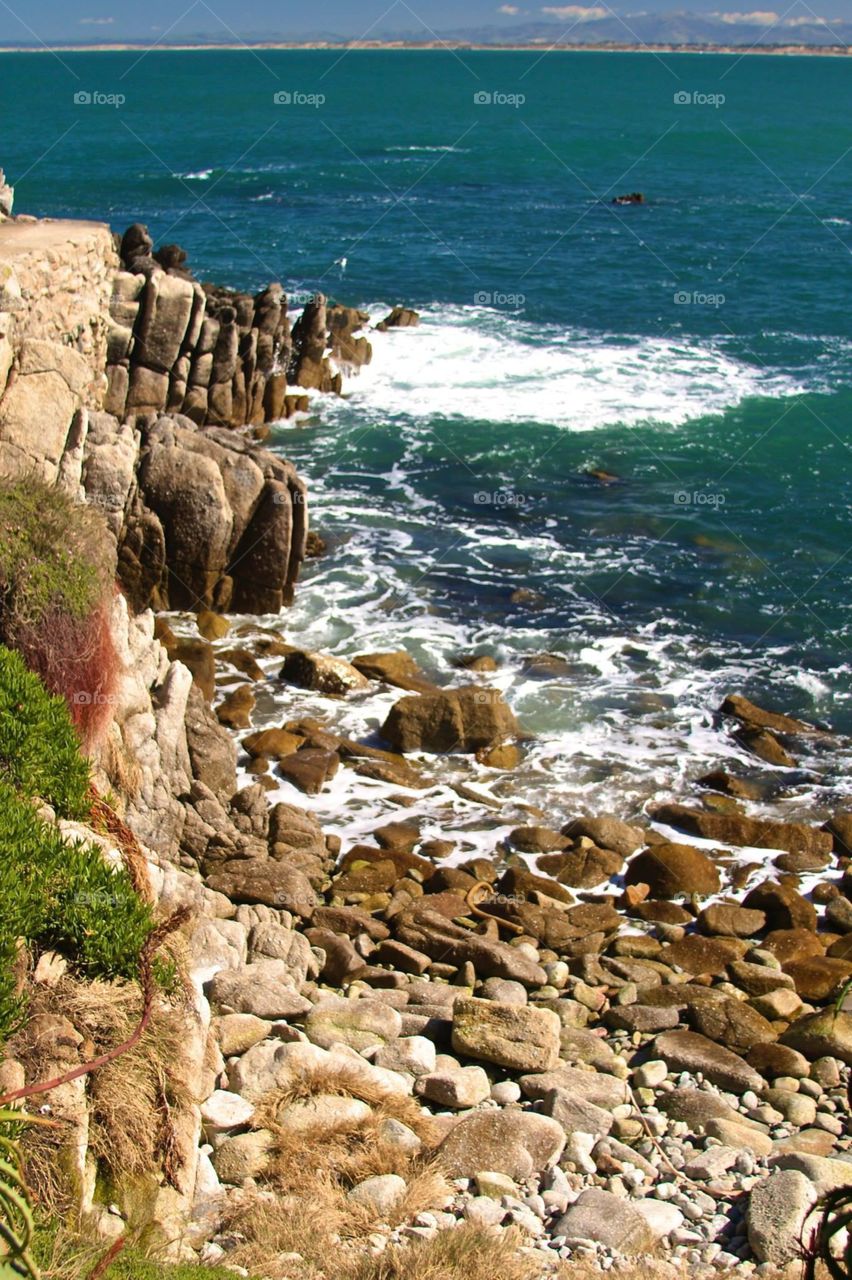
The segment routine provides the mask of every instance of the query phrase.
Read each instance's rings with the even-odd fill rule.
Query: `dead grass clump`
[[[186,1035],[177,1008],[161,997],[157,1001],[147,1032],[137,1046],[88,1077],[90,1122],[89,1148],[108,1175],[125,1178],[162,1168],[173,1179],[178,1176],[175,1125],[192,1100],[186,1083],[178,1074]],[[66,976],[56,987],[34,987],[30,1012],[62,1014],[85,1039],[80,1051],[88,1060],[129,1038],[141,1015],[142,993],[134,983],[98,981],[85,983]],[[28,1130],[21,1142],[30,1177],[43,1205],[60,1203],[62,1129]],[[39,1060],[39,1046],[27,1046],[24,1032],[14,1052],[26,1064],[28,1079],[44,1079],[50,1064]]]
[[[523,1250],[524,1236],[515,1229],[488,1230],[468,1224],[462,1224],[455,1228],[441,1231],[430,1240],[416,1240],[404,1245],[392,1246],[376,1257],[363,1256],[339,1271],[333,1265],[327,1269],[328,1280],[538,1280],[542,1274],[542,1262]]]

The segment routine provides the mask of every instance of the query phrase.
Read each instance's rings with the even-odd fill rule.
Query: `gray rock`
[[[255,1178],[267,1170],[274,1141],[272,1133],[266,1130],[258,1130],[229,1138],[220,1144],[212,1156],[212,1162],[220,1180],[225,1183],[238,1185],[248,1178]]]
[[[369,1210],[380,1218],[392,1213],[406,1194],[407,1184],[403,1178],[395,1174],[385,1174],[371,1177],[353,1187],[348,1193],[349,1199]]]
[[[382,1046],[399,1038],[402,1028],[402,1021],[399,1012],[388,1004],[372,999],[354,1000],[331,998],[314,1007],[305,1022],[305,1031],[312,1043],[328,1049],[334,1044],[345,1044],[360,1052],[371,1047]]]
[[[750,1089],[759,1093],[763,1086],[763,1078],[738,1055],[697,1033],[682,1031],[668,1031],[658,1036],[654,1044],[654,1055],[665,1061],[671,1070],[701,1073],[707,1080],[721,1088],[740,1094]]]
[[[566,1136],[560,1125],[552,1119],[529,1112],[511,1109],[476,1112],[460,1121],[450,1132],[438,1148],[438,1158],[450,1177],[473,1177],[483,1169],[503,1174],[520,1183],[556,1164],[565,1146]]]
[[[596,1071],[585,1071],[579,1068],[564,1066],[545,1073],[528,1074],[521,1077],[519,1083],[525,1096],[534,1100],[542,1100],[552,1090],[559,1090],[573,1097],[605,1109],[612,1109],[629,1101],[628,1089],[624,1081]]]
[[[653,1247],[657,1237],[646,1218],[629,1203],[613,1194],[593,1187],[583,1192],[575,1202],[555,1225],[554,1232],[569,1239],[592,1240],[618,1253],[630,1256],[646,1252]]]
[[[598,1137],[607,1135],[613,1127],[614,1119],[611,1112],[560,1089],[553,1089],[545,1095],[543,1102],[543,1112],[558,1122],[567,1133],[582,1132]]]
[[[464,1068],[460,1067],[455,1069],[443,1068],[418,1078],[415,1087],[415,1093],[440,1106],[456,1109],[466,1109],[475,1107],[490,1096],[490,1082],[482,1068],[474,1066]]]
[[[801,1258],[801,1235],[805,1221],[817,1198],[817,1193],[803,1173],[793,1169],[775,1169],[769,1178],[758,1183],[752,1191],[749,1204],[747,1224],[749,1245],[760,1262],[783,1266]]]
[[[282,961],[267,960],[244,966],[239,970],[219,972],[205,988],[209,999],[224,1012],[252,1014],[263,1019],[285,1019],[299,1017],[312,1010],[311,1002],[298,993],[286,965]]]

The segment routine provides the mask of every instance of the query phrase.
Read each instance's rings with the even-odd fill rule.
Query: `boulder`
[[[852,1066],[852,1014],[832,1007],[797,1019],[781,1037],[781,1044],[798,1051],[811,1061],[824,1057],[834,1057]]]
[[[630,825],[611,815],[603,815],[599,817],[578,817],[569,822],[563,829],[563,833],[576,839],[587,837],[596,845],[603,849],[610,850],[626,858],[638,850],[645,842],[645,833],[642,828]]]
[[[355,657],[352,663],[353,667],[369,680],[384,682],[398,688],[415,692],[437,692],[436,686],[427,678],[413,658],[404,650],[384,653],[363,654]]]
[[[703,1035],[687,1031],[666,1031],[657,1037],[654,1043],[654,1056],[665,1061],[671,1071],[686,1071],[694,1074],[701,1073],[707,1080],[721,1088],[739,1094],[752,1090],[759,1093],[763,1087],[763,1080],[759,1074],[734,1052],[716,1044]]]
[[[680,897],[709,896],[719,892],[721,881],[717,867],[708,855],[691,846],[674,843],[664,843],[653,845],[632,859],[628,865],[625,877],[626,885],[647,884],[653,896],[665,899]]]
[[[285,1019],[302,1016],[312,1009],[311,1002],[300,995],[286,965],[278,960],[266,960],[247,965],[237,970],[228,970],[218,973],[206,987],[208,998],[224,1012],[250,1014],[263,1019]]]
[[[394,1174],[383,1174],[371,1177],[357,1184],[348,1191],[348,1198],[355,1203],[369,1210],[371,1214],[384,1220],[395,1210],[407,1192],[407,1184],[401,1176]]]
[[[564,1093],[573,1098],[609,1111],[629,1101],[629,1091],[625,1082],[615,1076],[596,1071],[565,1065],[544,1073],[526,1074],[519,1081],[523,1094],[532,1101],[541,1101],[554,1090]]]
[[[768,1179],[758,1182],[750,1196],[747,1218],[748,1242],[758,1262],[782,1267],[802,1259],[802,1239],[804,1224],[816,1201],[816,1193],[806,1177],[798,1171],[775,1169]]]
[[[631,1256],[648,1252],[654,1247],[656,1240],[655,1234],[646,1218],[627,1201],[599,1188],[591,1188],[582,1192],[575,1202],[554,1226],[554,1233],[569,1240],[591,1240],[602,1245],[616,1253]]]
[[[456,1001],[453,1008],[452,1044],[455,1052],[476,1059],[494,1063],[515,1071],[543,1072],[554,1068],[559,1061],[560,1043],[560,1022],[558,1016],[549,1010],[472,998],[463,998]]]
[[[304,919],[310,919],[317,904],[317,895],[307,876],[300,871],[272,858],[234,859],[220,864],[207,878],[207,886],[238,903],[257,903],[289,911]]]
[[[787,734],[809,734],[815,732],[814,726],[788,716],[763,709],[742,695],[736,694],[726,697],[720,709],[722,714],[738,719],[754,726]]]
[[[688,1005],[688,1018],[691,1025],[705,1037],[738,1053],[746,1053],[758,1044],[774,1042],[778,1034],[769,1021],[749,1005],[736,999],[722,999]]]
[[[816,911],[812,904],[787,883],[777,884],[770,881],[764,881],[748,893],[743,904],[744,908],[764,911],[770,930],[805,929],[813,932],[816,928],[817,920]]]
[[[519,730],[514,715],[498,691],[472,686],[429,694],[405,697],[395,704],[382,726],[381,734],[394,750],[404,753],[418,751],[446,753],[472,752],[518,735]]]
[[[697,919],[698,926],[706,935],[742,938],[750,938],[761,932],[766,926],[767,921],[765,912],[754,909],[749,909],[730,903],[716,903],[702,910]]]
[[[414,327],[419,326],[420,316],[417,311],[401,306],[395,306],[389,314],[381,321],[376,324],[375,328],[382,332],[392,329]]]
[[[592,1135],[597,1138],[607,1136],[616,1122],[610,1111],[570,1094],[562,1089],[553,1089],[543,1097],[543,1112],[558,1122],[567,1134],[578,1132]]]
[[[420,1076],[416,1082],[415,1091],[418,1095],[439,1106],[459,1110],[466,1110],[477,1106],[489,1097],[491,1088],[489,1079],[482,1068],[474,1066],[464,1067],[439,1067],[434,1071]]]
[[[728,845],[775,849],[791,852],[831,852],[832,838],[829,833],[803,823],[784,823],[752,818],[737,814],[727,814],[689,808],[683,805],[669,803],[654,809],[653,815],[656,821],[670,825],[694,835]]]
[[[448,1177],[471,1178],[484,1169],[500,1173],[518,1182],[523,1182],[555,1165],[565,1147],[566,1135],[561,1126],[552,1118],[517,1110],[479,1111],[463,1119],[451,1130],[438,1149],[437,1156]]]
[[[239,1185],[248,1178],[257,1178],[267,1170],[274,1141],[273,1134],[266,1129],[236,1135],[225,1140],[217,1147],[212,1157],[212,1163],[220,1180],[225,1184]]]
[[[335,1044],[344,1044],[358,1051],[384,1045],[399,1038],[402,1031],[402,1022],[399,1012],[390,1005],[381,1001],[368,999],[352,1000],[332,997],[315,1006],[305,1021],[305,1031],[312,1043],[328,1049]]]
[[[288,655],[280,672],[280,678],[285,682],[326,694],[342,696],[352,691],[366,688],[370,685],[366,677],[345,659],[298,650]]]

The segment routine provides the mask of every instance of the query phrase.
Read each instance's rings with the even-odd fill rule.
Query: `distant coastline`
[[[729,54],[737,55],[846,57],[852,55],[852,45],[697,45],[619,43],[553,44],[537,41],[502,44],[434,40],[430,41],[392,41],[304,42],[282,41],[164,44],[137,42],[124,42],[89,44],[57,44],[48,46],[0,45],[0,53],[172,52],[203,51],[327,51],[343,53],[357,51],[400,51],[587,53],[685,54],[706,55]]]

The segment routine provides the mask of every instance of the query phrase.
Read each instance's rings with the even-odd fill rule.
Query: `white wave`
[[[213,175],[213,168],[196,171],[192,171],[184,173],[176,173],[174,176],[180,179],[187,180],[207,181]]]
[[[616,338],[534,325],[512,315],[477,306],[425,310],[419,328],[370,335],[376,351],[373,362],[350,387],[354,402],[380,415],[397,414],[419,419],[437,416],[517,423],[542,422],[578,432],[620,423],[631,427],[650,421],[675,426],[708,414],[720,413],[751,396],[781,397],[800,393],[805,389],[788,375],[747,364],[727,354],[719,341],[697,339]]]
[[[424,153],[446,153],[469,154],[471,149],[448,145],[436,145],[432,146],[426,145],[395,145],[385,148],[385,152]]]

